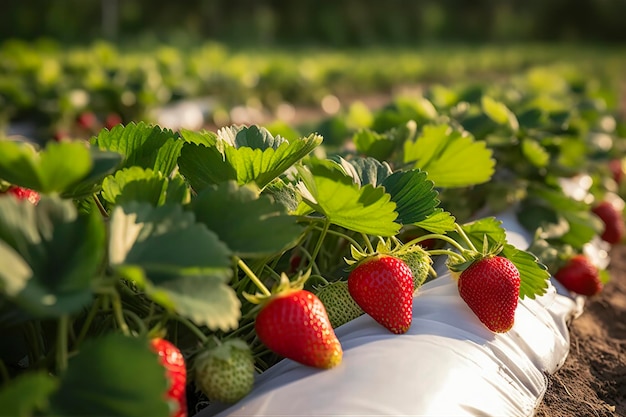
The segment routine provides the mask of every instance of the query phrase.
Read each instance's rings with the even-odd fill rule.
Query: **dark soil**
[[[626,246],[619,245],[612,248],[610,271],[612,279],[598,296],[587,300],[584,313],[570,324],[571,341],[569,354],[563,366],[554,374],[548,376],[549,386],[542,403],[536,413],[536,417],[603,417],[626,416]]]

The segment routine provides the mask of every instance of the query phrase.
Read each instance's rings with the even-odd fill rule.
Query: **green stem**
[[[193,332],[196,337],[200,340],[202,344],[206,343],[208,340],[207,336],[194,324],[186,318],[177,314],[169,316],[169,318],[173,319],[179,322],[185,326],[191,331]]]
[[[467,250],[456,241],[449,236],[438,234],[427,234],[414,239],[406,243],[405,246],[410,246],[415,244],[419,244],[419,243],[428,239],[437,239],[442,240],[450,244],[460,251]]]
[[[74,345],[76,349],[81,344],[83,340],[86,336],[88,331],[92,324],[93,320],[98,312],[100,307],[101,301],[100,297],[97,297],[94,301],[92,306],[85,320]]]
[[[124,318],[123,309],[120,297],[118,291],[113,291],[111,295],[111,302],[114,316],[119,327],[123,334],[130,337],[130,330]]]
[[[106,210],[100,201],[96,194],[93,194],[93,199],[101,214],[104,218],[108,218],[109,216]]]
[[[372,254],[375,252],[375,251],[371,243],[367,234],[363,233],[361,234],[364,240],[369,253]]]
[[[331,222],[327,219],[325,219],[323,228],[321,231],[320,235],[313,252],[311,255],[311,264],[315,263],[315,260],[320,251],[323,242],[330,227]]]
[[[465,258],[461,255],[457,253],[450,250],[444,249],[436,249],[434,250],[430,250],[426,252],[430,255],[447,255],[447,256],[455,258],[456,260],[461,262],[465,262]]]
[[[237,262],[238,267],[242,269],[244,272],[251,280],[264,295],[269,296],[272,294],[263,283],[259,279],[254,273],[245,263],[241,258],[236,256],[234,257]]]
[[[134,312],[130,310],[124,308],[123,312],[124,316],[130,318],[135,325],[136,330],[139,335],[143,335],[147,333],[147,328],[145,324],[141,318]]]
[[[29,340],[30,341],[29,346],[32,347],[32,356],[33,362],[37,361],[43,356],[42,352],[45,350],[43,346],[41,337],[42,333],[37,330],[33,321],[29,321],[26,326],[26,333]]]
[[[476,252],[478,252],[476,248],[465,232],[463,230],[461,226],[457,223],[455,223],[455,229],[468,245],[468,247],[472,250]]]
[[[58,323],[56,343],[56,365],[57,373],[60,374],[67,369],[68,359],[68,337],[69,319],[69,315],[65,314],[60,317]]]
[[[328,229],[326,233],[341,237],[348,241],[350,243],[357,249],[360,251],[358,252],[363,252],[363,249],[359,243],[351,237],[341,232],[330,229]],[[314,229],[319,230],[323,230],[322,228],[318,227],[313,227]]]

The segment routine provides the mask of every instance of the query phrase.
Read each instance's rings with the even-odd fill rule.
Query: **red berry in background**
[[[461,297],[484,325],[492,331],[498,333],[504,333],[511,329],[514,324],[515,312],[518,304],[520,285],[520,275],[518,269],[509,259],[497,256],[477,260],[460,274],[458,282],[458,290]]]
[[[406,333],[411,326],[413,311],[413,296],[414,288],[412,271],[404,261],[394,256],[382,255],[375,255],[361,261],[350,273],[348,280],[348,287],[350,294],[359,306],[376,321],[393,333],[398,334]]]
[[[35,205],[37,205],[40,200],[40,194],[33,190],[22,187],[16,186],[11,186],[6,192],[6,194],[12,195],[16,197],[21,200],[26,200]]]
[[[90,111],[86,111],[78,115],[76,122],[79,127],[86,130],[95,130],[98,123],[98,119],[94,113]]]
[[[597,267],[591,263],[589,259],[584,255],[577,255],[573,257],[562,267],[555,273],[554,277],[558,281],[568,290],[581,295],[592,296],[599,293],[602,289],[603,285],[600,279]]]
[[[178,348],[170,342],[161,338],[155,338],[150,340],[150,345],[153,351],[159,356],[159,360],[165,369],[169,384],[169,388],[167,392],[167,399],[174,404],[173,410],[170,415],[172,417],[187,417],[186,385],[187,381],[187,372],[184,357]]]
[[[626,229],[622,215],[622,213],[615,208],[615,206],[608,201],[603,201],[592,208],[592,212],[600,218],[604,224],[604,229],[601,238],[605,241],[611,244],[616,244],[622,241]]]
[[[622,182],[624,176],[624,172],[622,162],[622,160],[618,158],[614,158],[616,159],[611,159],[608,163],[609,168],[616,183],[619,184]]]
[[[106,129],[110,130],[114,127],[122,123],[123,121],[120,115],[116,113],[108,113],[105,119],[104,125]]]

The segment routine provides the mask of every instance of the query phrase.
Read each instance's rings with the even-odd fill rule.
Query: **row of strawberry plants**
[[[387,128],[359,128],[352,141],[356,149],[322,146],[323,138],[316,134],[301,136],[282,126],[283,136],[258,126],[232,126],[215,132],[182,130],[177,133],[142,122],[102,130],[86,144],[81,141],[50,142],[40,149],[25,143],[0,140],[0,176],[6,196],[0,199],[0,325],[7,344],[2,347],[0,367],[5,384],[0,393],[0,408],[22,416],[40,413],[84,414],[94,410],[107,414],[185,415],[194,385],[211,401],[236,402],[253,387],[255,371],[260,373],[284,357],[321,369],[339,366],[344,352],[332,329],[365,313],[393,333],[405,333],[411,325],[412,298],[424,281],[435,278],[431,263],[442,256],[458,281],[459,293],[482,323],[494,332],[506,332],[513,326],[518,298],[543,295],[555,268],[544,252],[519,250],[506,242],[506,232],[494,217],[469,216],[458,207],[485,206],[502,186],[485,189],[506,174],[510,184],[525,180],[527,193],[515,203],[541,202],[540,216],[521,216],[542,221],[533,248],[546,241],[546,250],[565,243],[574,254],[603,229],[590,201],[576,201],[564,194],[557,180],[564,176],[563,155],[577,143],[586,143],[596,127],[581,121],[609,117],[600,106],[579,114],[581,99],[594,99],[590,91],[565,82],[552,99],[567,100],[572,113],[565,116],[553,107],[519,110],[486,88],[474,102],[458,92],[446,108],[427,96],[382,110],[371,119]],[[586,164],[578,172],[592,172],[602,182],[591,189],[597,194],[610,189],[610,177],[584,152],[575,160]],[[542,103],[536,90],[520,88],[501,92],[527,94],[523,103]],[[473,118],[492,128],[484,135],[466,123]],[[170,387],[153,351],[158,350],[172,380]],[[500,164],[516,157],[519,169]],[[602,159],[617,151],[617,137]],[[541,166],[536,162],[544,152],[548,160]],[[528,119],[534,122],[532,130],[521,123]],[[528,175],[528,164],[536,168],[535,176]],[[173,404],[161,399],[168,391]],[[553,132],[556,119],[563,131]]]
[[[359,95],[370,92],[387,92],[400,85],[420,83],[424,80],[444,80],[472,75],[510,73],[531,63],[563,61],[579,64],[581,60],[607,73],[618,73],[623,61],[619,50],[580,47],[575,50],[562,46],[536,45],[469,47],[446,46],[411,48],[328,51],[316,49],[290,50],[238,50],[215,42],[177,47],[166,44],[128,46],[124,47],[101,41],[84,47],[69,47],[46,41],[28,43],[14,40],[0,45],[0,125],[13,121],[30,121],[40,129],[37,135],[43,137],[54,134],[58,136],[94,135],[103,127],[110,127],[121,121],[148,120],[154,109],[179,100],[210,96],[215,100],[205,117],[220,124],[232,106],[245,104],[258,108],[273,110],[285,102],[295,104],[318,104],[328,93],[336,96]]]

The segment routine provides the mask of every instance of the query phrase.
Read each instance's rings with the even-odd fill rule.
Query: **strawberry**
[[[216,347],[201,352],[194,360],[195,382],[197,386],[210,400],[225,403],[235,403],[250,392],[254,383],[254,360],[249,346],[242,339],[232,339],[225,342]]]
[[[98,123],[98,119],[94,112],[86,111],[79,114],[76,119],[76,122],[79,127],[86,130],[92,131],[96,129]]]
[[[166,396],[172,407],[171,417],[187,417],[186,388],[186,379],[187,375],[184,357],[178,348],[170,342],[162,338],[157,337],[150,340],[150,345],[153,351],[158,355],[160,364],[165,368],[167,377],[170,384]]]
[[[399,258],[383,254],[375,254],[362,259],[350,273],[348,280],[349,292],[359,306],[377,322],[395,334],[401,334],[407,332],[412,322],[413,276],[410,268]]]
[[[601,238],[605,241],[611,244],[617,244],[623,239],[625,231],[625,227],[621,212],[620,212],[608,201],[603,201],[592,208],[592,212],[600,218],[604,224],[604,229]]]
[[[570,258],[567,263],[558,270],[554,275],[555,279],[561,283],[568,290],[581,295],[592,296],[598,294],[602,289],[603,285],[600,279],[598,270],[585,255],[579,254]]]
[[[35,205],[37,205],[40,200],[40,194],[33,190],[22,187],[16,186],[12,186],[7,189],[6,193],[14,196],[21,200],[26,200]]]
[[[104,127],[109,130],[118,125],[123,123],[123,121],[121,117],[118,113],[113,112],[108,114],[107,115],[104,122]]]
[[[493,332],[500,333],[506,332],[511,329],[514,323],[515,313],[518,303],[520,287],[520,273],[513,263],[506,258],[499,256],[491,256],[478,259],[460,273],[457,284],[459,293],[462,298],[482,323]]]
[[[424,282],[428,276],[432,264],[432,260],[428,254],[422,249],[420,241],[420,245],[412,246],[410,250],[398,252],[396,256],[407,264],[407,265],[411,270],[413,278],[413,291],[417,290]]]
[[[317,297],[321,300],[325,307],[332,327],[336,328],[364,314],[363,310],[353,299],[349,292],[348,283],[344,281],[337,281],[324,286],[318,289],[316,293]]]
[[[261,308],[255,322],[255,330],[260,340],[274,353],[306,365],[319,368],[331,368],[339,364],[342,360],[343,352],[341,345],[334,332],[323,304],[313,293],[302,289],[287,289],[269,297]]]

